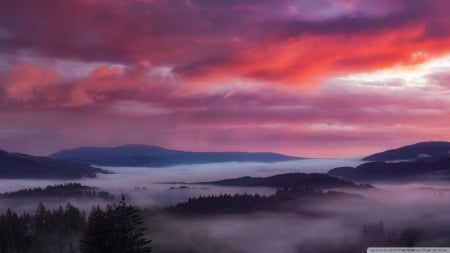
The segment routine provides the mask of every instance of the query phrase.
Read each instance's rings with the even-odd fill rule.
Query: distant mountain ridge
[[[156,166],[158,167],[182,164],[196,164],[207,163],[230,162],[273,162],[295,160],[304,158],[288,156],[269,152],[200,152],[182,151],[167,149],[158,146],[130,144],[116,147],[82,147],[74,149],[63,150],[50,155],[47,157],[58,159],[87,164],[92,164],[106,166]]]
[[[396,148],[373,154],[363,158],[362,161],[369,161],[356,167],[340,167],[332,169],[327,174],[349,180],[366,182],[383,181],[413,181],[450,179],[450,142],[442,141],[432,141],[430,142],[421,142]]]
[[[361,160],[368,161],[388,161],[411,160],[420,159],[434,157],[440,157],[442,158],[450,156],[450,142],[438,141],[440,142],[422,142],[393,149],[388,150],[370,155]]]
[[[97,173],[109,173],[108,171],[90,166],[76,163],[53,159],[45,157],[34,156],[18,153],[12,153],[0,150],[0,178],[22,178],[45,179],[54,179],[58,178],[65,179],[71,179],[85,177],[95,177]]]
[[[328,175],[339,177],[349,180],[362,181],[413,181],[450,179],[450,158],[443,158],[441,159],[423,159],[411,161],[399,162],[392,162],[390,163],[382,161],[365,163],[355,167],[343,167],[335,168],[329,171]]]

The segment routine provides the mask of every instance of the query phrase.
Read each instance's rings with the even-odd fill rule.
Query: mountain
[[[314,173],[307,174],[303,173],[288,173],[286,174],[281,174],[268,177],[248,177],[250,176],[209,182],[202,182],[197,184],[208,184],[226,186],[239,186],[252,187],[256,186],[280,188],[306,188],[325,189],[341,187],[357,188],[361,187],[366,188],[372,187],[369,185],[358,185],[352,182],[337,178],[326,174]]]
[[[105,170],[76,163],[52,159],[45,157],[40,157],[17,153],[11,153],[1,150],[0,151],[0,178],[30,178],[41,179],[60,178],[69,179],[85,177],[95,177],[97,173],[109,173]]]
[[[328,172],[328,175],[340,177],[348,180],[365,181],[380,181],[384,180],[391,181],[412,181],[432,179],[450,179],[450,158],[444,158],[442,159],[422,159],[413,161],[397,162],[390,163],[382,161],[365,163],[356,167],[342,167],[333,169]]]
[[[421,142],[411,145],[405,146],[398,148],[385,151],[378,153],[372,154],[362,159],[365,161],[386,161],[413,160],[418,159],[438,156],[439,157],[444,157],[449,156],[450,146],[450,142]]]
[[[60,151],[49,156],[51,158],[83,163],[107,166],[167,166],[181,164],[194,164],[207,163],[230,162],[272,162],[302,159],[297,157],[287,156],[275,153],[263,152],[256,153],[242,152],[195,152],[172,150],[150,145],[126,145],[115,147],[84,147],[73,149]]]

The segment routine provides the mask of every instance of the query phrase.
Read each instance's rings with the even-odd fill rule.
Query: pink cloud
[[[3,148],[16,146],[20,150],[36,150],[32,143],[45,143],[46,148],[40,148],[39,152],[52,152],[58,149],[86,145],[118,145],[126,143],[148,143],[175,148],[202,150],[251,150],[255,151],[270,150],[292,154],[314,156],[338,156],[360,154],[364,151],[375,151],[379,148],[423,140],[450,139],[444,126],[450,125],[450,111],[442,108],[450,108],[449,101],[439,99],[439,90],[423,91],[419,89],[393,91],[377,90],[359,90],[327,86],[317,93],[301,93],[295,88],[264,86],[248,90],[233,89],[233,93],[221,91],[182,94],[174,91],[178,85],[169,83],[151,82],[147,77],[152,68],[144,64],[131,69],[101,66],[84,78],[73,83],[56,83],[54,89],[44,89],[49,93],[42,97],[62,98],[50,101],[22,100],[12,102],[9,98],[3,100],[13,104],[3,108],[0,120],[4,122],[2,131],[10,133],[0,138]],[[36,76],[47,76],[41,73],[55,73],[45,68],[34,68],[28,66]],[[14,133],[9,129],[24,129]],[[12,87],[17,83],[11,82],[6,87]],[[31,143],[24,146],[25,138]],[[38,108],[33,103],[46,107]]]
[[[449,52],[450,20],[446,11],[449,7],[446,1],[353,1],[320,1],[314,4],[309,1],[288,1],[283,3],[271,1],[248,1],[244,3],[232,1],[145,1],[93,1],[75,0],[65,1],[45,0],[38,3],[30,0],[1,2],[0,6],[1,54],[17,54],[23,52],[49,57],[69,59],[80,59],[86,61],[131,64],[145,59],[156,66],[174,67],[174,73],[189,80],[232,80],[244,78],[302,85],[308,85],[313,80],[345,72],[356,72],[384,68],[399,64],[411,65]],[[427,57],[419,59],[411,56],[418,51],[424,52]]]
[[[354,88],[352,83],[344,83],[342,87],[322,84],[333,83],[333,76],[384,69],[398,65],[413,66],[450,52],[450,22],[448,1],[309,1],[202,1],[147,1],[33,0],[0,1],[0,122],[0,148],[44,153],[82,145],[117,145],[127,143],[148,143],[177,148],[207,150],[273,150],[292,154],[317,156],[346,155],[414,141],[435,139],[450,140],[445,127],[450,124],[450,103],[439,94],[446,90],[448,77],[442,73],[429,76],[429,88],[392,89]],[[74,62],[81,66],[79,71],[58,68],[61,61]]]
[[[57,86],[60,81],[59,76],[50,67],[46,66],[39,68],[34,68],[28,65],[17,65],[6,78],[6,80],[1,80],[6,84],[4,93],[7,101],[16,102],[22,102],[26,103],[35,99],[38,97],[44,98],[47,100],[52,100],[52,96],[46,96],[47,90],[53,90]]]

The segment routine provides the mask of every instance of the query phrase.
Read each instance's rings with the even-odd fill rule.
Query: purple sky
[[[36,154],[47,154],[61,149],[88,145],[110,146],[131,143],[153,144],[177,149],[207,151],[230,150],[253,151],[272,151],[301,156],[332,157],[360,155],[415,142],[433,140],[450,140],[450,26],[450,1],[387,0],[373,1],[349,0],[334,1],[202,0],[136,0],[130,1],[108,0],[17,0],[0,2],[0,149]]]

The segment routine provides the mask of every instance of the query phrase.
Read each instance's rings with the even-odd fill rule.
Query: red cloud
[[[48,96],[48,91],[55,89],[60,81],[59,76],[49,67],[43,67],[39,69],[36,69],[28,65],[18,65],[8,76],[5,80],[1,80],[6,84],[4,92],[7,102],[22,102],[27,103],[39,97],[44,98],[47,100],[52,100],[53,96]]]
[[[79,79],[67,81],[61,76],[50,66],[35,66],[28,64],[20,64],[16,66],[8,73],[0,78],[2,85],[0,88],[0,101],[7,106],[31,108],[37,110],[45,108],[60,109],[84,106],[94,106],[98,104],[124,100],[151,101],[164,101],[175,86],[170,83],[159,80],[159,78],[150,76],[151,67],[145,61],[139,64],[131,67],[127,67],[104,65],[99,66],[86,76]]]
[[[182,77],[198,80],[234,79],[243,77],[304,85],[309,81],[337,74],[378,69],[400,64],[410,65],[449,52],[450,20],[446,10],[450,7],[447,1],[440,0],[434,1],[356,1],[350,5],[345,1],[331,4],[326,1],[321,3],[321,8],[325,8],[330,16],[323,15],[317,6],[307,1],[288,1],[283,3],[271,1],[251,1],[244,3],[232,1],[220,1],[213,3],[206,1],[96,1],[74,0],[65,1],[49,0],[38,1],[21,0],[17,1],[4,1],[0,3],[0,54],[17,54],[25,51],[48,57],[128,64],[143,60],[147,60],[158,66],[173,67],[175,73]]]
[[[134,142],[152,143],[177,148],[219,149],[275,150],[304,155],[350,154],[353,146],[362,146],[375,151],[375,146],[403,144],[413,141],[433,139],[450,139],[445,127],[450,124],[449,103],[438,94],[446,87],[447,77],[440,75],[429,79],[442,90],[424,89],[385,92],[372,90],[332,89],[326,87],[311,94],[292,86],[310,86],[336,75],[387,68],[396,65],[414,65],[450,52],[450,29],[449,2],[444,0],[428,1],[407,0],[395,1],[332,1],[246,1],[222,0],[162,1],[19,0],[0,2],[0,63],[2,67],[0,79],[0,145],[49,152],[59,148],[83,145],[113,145]],[[74,77],[57,69],[58,61],[70,61],[97,66]],[[250,80],[261,85],[249,91],[240,88]],[[347,143],[349,148],[335,151],[334,143]],[[232,84],[239,79],[238,88],[218,87],[224,83]],[[47,148],[29,147],[31,141]],[[288,84],[275,87],[272,83]]]

